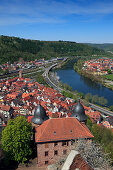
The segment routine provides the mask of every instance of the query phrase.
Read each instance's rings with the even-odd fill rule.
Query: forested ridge
[[[113,52],[113,43],[110,43],[98,44],[86,43],[86,45],[88,45],[92,47],[94,47],[105,50],[105,51],[109,51]]]
[[[1,35],[3,36],[0,36],[0,63],[5,63],[9,61],[12,63],[15,61],[16,61],[21,57],[26,61],[35,60],[33,59],[38,59],[42,58],[49,59],[52,57],[75,56],[78,55],[80,56],[85,55],[87,56],[88,54],[89,56],[97,54],[98,55],[105,54],[105,51],[100,49],[94,48],[96,47],[91,47],[87,45],[74,42],[64,41],[43,41],[26,39],[14,37],[5,36]]]

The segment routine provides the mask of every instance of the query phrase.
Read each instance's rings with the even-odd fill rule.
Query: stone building
[[[71,141],[75,140],[84,139],[89,139],[93,138],[93,136],[84,123],[80,123],[76,118],[67,117],[69,118],[59,118],[49,119],[44,122],[43,123],[43,124],[37,127],[35,133],[35,141],[37,144],[37,154],[38,166],[41,166],[50,164],[55,163],[57,159],[61,158],[63,155],[68,154],[71,150],[71,145],[74,143]]]
[[[79,109],[77,110],[78,118],[80,117],[80,122],[75,116],[64,118],[57,118],[49,119],[47,116],[45,111],[43,107],[39,104],[36,108],[34,113],[34,117],[31,120],[32,125],[35,127],[35,140],[37,147],[37,162],[39,167],[44,165],[47,166],[47,165],[55,163],[57,160],[62,158],[62,157],[70,152],[72,147],[73,141],[81,139],[87,139],[89,140],[94,137],[89,130],[85,124],[86,120],[86,118],[84,114],[84,110],[81,105],[81,103]],[[82,116],[79,116],[79,110],[81,115],[82,113]],[[83,110],[83,114],[82,112]],[[83,116],[83,120],[82,118]]]

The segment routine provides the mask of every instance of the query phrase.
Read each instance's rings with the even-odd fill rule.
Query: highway
[[[91,103],[89,103],[91,108],[92,108],[99,111],[105,115],[109,116],[113,116],[113,112],[105,109],[96,105],[95,105]]]
[[[51,81],[48,75],[50,70],[54,67],[58,65],[58,64],[62,64],[60,63],[56,63],[50,66],[51,67],[46,68],[44,74],[43,72],[43,76],[47,84],[51,87],[52,87],[58,91],[61,92],[63,89],[59,87]],[[67,59],[68,58],[64,58],[62,62],[65,62]]]
[[[57,66],[57,63],[56,63],[54,64],[48,68],[46,68],[45,73],[44,71],[43,76],[47,84],[51,87],[52,87],[60,92],[63,90],[61,88],[56,86],[50,79],[48,75],[50,70],[54,67]]]

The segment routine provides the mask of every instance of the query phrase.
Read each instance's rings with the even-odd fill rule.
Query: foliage
[[[4,74],[3,68],[2,70],[0,66],[0,73],[1,75]]]
[[[88,43],[89,44],[85,43],[88,45],[92,47],[94,47],[105,50],[106,51],[112,51],[113,53],[113,44],[109,43],[99,44],[94,44],[90,43],[92,44]]]
[[[113,163],[113,134],[111,129],[108,129],[104,127],[98,126],[97,124],[93,124],[91,130],[92,134],[94,135],[94,139],[93,140],[102,145],[104,149],[105,152],[108,153],[109,153],[110,157],[112,160]]]
[[[18,162],[24,162],[26,161],[28,156],[32,153],[32,151],[30,147],[31,142],[32,128],[31,124],[29,123],[25,117],[20,116],[8,121],[8,123],[4,130],[2,132],[2,139],[1,139],[3,150],[5,151],[6,157],[9,160],[14,160]]]
[[[82,99],[84,98],[84,93],[82,92],[78,92],[78,96]]]
[[[74,70],[78,72],[81,72],[81,70],[83,66],[85,60],[81,59],[79,59],[74,65]]]
[[[109,68],[107,71],[108,74],[111,74],[112,72]]]
[[[70,86],[66,83],[62,84],[62,85],[65,90],[67,90],[72,91],[72,87]]]
[[[85,100],[88,102],[91,102],[92,96],[92,94],[91,93],[87,93],[85,96]]]
[[[108,102],[107,99],[103,98],[105,97],[100,97],[97,95],[92,95],[91,93],[87,93],[85,96],[85,100],[88,102],[91,102],[95,104],[99,104],[103,106],[105,106],[107,103]]]
[[[98,146],[95,142],[86,142],[85,140],[82,140],[78,141],[77,146],[75,141],[75,150],[79,151],[83,157],[90,166],[95,169],[95,168],[99,168],[106,169],[110,167],[109,165],[110,159],[106,159],[106,155],[103,153],[102,148],[99,144]]]
[[[41,41],[37,40],[21,39],[16,37],[0,36],[0,49],[1,47],[0,54],[0,63],[5,63],[10,61],[10,63],[12,63],[19,60],[19,58],[23,58],[25,61],[29,61],[42,58],[49,59],[52,57],[56,57],[73,56],[91,56],[95,54],[100,55],[106,53],[102,50],[98,49],[94,47],[91,47],[87,45],[74,42],[62,41]]]
[[[108,74],[110,75],[105,75],[105,78],[109,80],[113,80],[113,74]]]
[[[72,150],[78,151],[78,155],[79,153],[89,165],[94,169],[107,169],[111,170],[110,165],[110,159],[106,159],[106,155],[103,153],[102,148],[101,146],[96,144],[96,143],[89,141],[85,140],[81,139],[83,140],[79,140],[74,142],[73,141]],[[56,169],[61,170],[68,155],[65,155],[65,156],[61,158],[60,156],[59,160],[55,163],[57,164],[51,166],[51,169]],[[81,162],[81,166],[83,163],[84,162]]]
[[[109,108],[112,112],[113,110],[113,106],[112,104]]]
[[[27,77],[34,79],[39,83],[45,85],[47,85],[42,75],[43,74],[42,70],[41,72],[38,72],[30,74],[24,75],[24,77],[29,78]]]
[[[36,81],[41,84],[46,84],[44,79],[41,73],[37,73],[36,76]]]
[[[98,104],[99,99],[98,95],[93,95],[92,97],[92,101],[91,99],[92,103],[96,104],[97,102]]]
[[[101,105],[106,105],[108,101],[106,101],[108,100],[103,97],[99,97],[99,99],[98,103]]]
[[[73,98],[73,94],[72,93],[68,91],[69,92],[65,91],[62,91],[62,95],[64,95],[66,97]]]
[[[87,115],[88,119],[87,117],[87,123],[86,124],[89,130],[93,129],[92,128],[92,124],[93,125],[91,120],[90,119],[89,115],[88,117]]]

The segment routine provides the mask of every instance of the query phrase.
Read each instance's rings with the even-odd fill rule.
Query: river
[[[102,96],[108,100],[108,102],[107,106],[113,105],[113,91],[108,88],[103,86],[102,84],[94,82],[88,78],[85,77],[81,75],[74,71],[73,66],[73,65],[75,61],[76,60],[74,60],[70,62],[65,66],[66,67],[58,70],[57,69],[57,74],[60,78],[60,82],[61,81],[64,83],[66,83],[71,86],[73,90],[77,90],[79,92],[83,92],[84,94],[91,93],[92,95],[96,95],[96,93],[99,97],[103,97]]]

